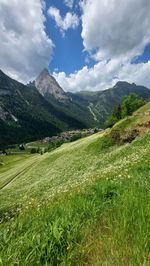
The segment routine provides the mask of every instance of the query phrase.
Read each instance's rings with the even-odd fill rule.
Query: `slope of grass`
[[[0,174],[5,172],[9,170],[10,169],[14,168],[18,163],[18,165],[23,161],[24,161],[28,158],[30,157],[26,154],[16,154],[18,155],[13,156],[15,155],[4,156],[6,155],[1,155],[0,158],[1,162],[3,162],[0,167]]]
[[[99,133],[72,143],[65,144],[53,152],[44,154],[43,156],[37,155],[28,161],[24,161],[25,165],[17,164],[13,169],[2,172],[3,178],[16,174],[27,165],[27,170],[24,171],[5,187],[0,191],[1,237],[0,245],[1,249],[1,265],[103,265],[149,265],[150,257],[150,180],[150,134],[146,129],[146,134],[135,139],[132,143],[124,145],[118,145],[113,143],[111,135],[112,131],[108,130],[104,133]],[[133,127],[125,120],[116,126],[126,130]],[[134,120],[134,126],[142,122],[140,117],[137,124],[134,117],[129,119]],[[35,163],[28,167],[28,162]]]
[[[150,102],[149,102],[143,106],[136,111],[135,114],[138,114],[143,113],[147,111],[150,111]]]

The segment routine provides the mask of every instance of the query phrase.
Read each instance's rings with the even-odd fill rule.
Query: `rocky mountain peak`
[[[50,75],[48,71],[48,69],[44,68],[39,75],[40,76],[47,77],[51,76]]]
[[[131,84],[125,81],[118,81],[114,87],[119,87],[130,86]]]
[[[54,77],[49,74],[48,69],[43,69],[42,71],[36,79],[35,81],[35,85],[39,92],[45,97],[47,97],[51,95],[59,101],[65,101],[69,99],[67,95],[63,90],[55,79]]]

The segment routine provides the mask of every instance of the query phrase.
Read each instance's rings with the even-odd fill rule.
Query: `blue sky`
[[[145,48],[143,53],[135,58],[134,60],[133,58],[133,63],[137,64],[142,62],[147,63],[150,59],[150,44],[148,44]]]
[[[66,13],[72,11],[70,12],[77,14],[78,18],[79,17],[81,16],[81,12],[79,7],[77,4],[78,1],[74,1],[74,5],[71,11],[70,9],[70,8],[66,6],[62,0],[50,0],[52,1],[47,0],[46,3],[46,8],[44,12],[46,19],[46,31],[47,33],[53,41],[55,45],[53,58],[49,65],[49,70],[52,74],[53,71],[59,72],[63,71],[67,74],[74,73],[72,72],[77,71],[82,68],[87,64],[90,66],[94,65],[94,61],[92,59],[88,60],[89,56],[87,52],[85,51],[84,50],[83,41],[81,37],[82,28],[81,21],[76,29],[68,29],[63,37],[59,29],[56,25],[55,20],[48,16],[47,11],[51,6],[55,7],[60,10],[60,13],[63,18],[66,14]]]
[[[92,67],[96,61],[89,56],[88,52],[84,51],[83,40],[81,36],[82,29],[81,20],[79,26],[75,29],[70,29],[66,31],[64,38],[55,23],[54,19],[48,16],[47,11],[51,6],[53,6],[60,10],[61,17],[64,17],[68,11],[70,13],[70,8],[66,6],[62,0],[45,0],[46,6],[44,13],[46,18],[46,22],[45,24],[47,33],[53,41],[55,45],[53,58],[49,65],[49,69],[50,73],[56,72],[60,72],[64,71],[67,75],[74,72],[79,70],[85,66]],[[132,63],[138,64],[142,62],[147,63],[150,59],[150,44],[145,47],[145,48],[142,54],[133,58]],[[76,4],[80,1],[74,1],[74,5],[71,12],[76,13],[79,18],[81,15],[81,11],[78,4]]]
[[[84,90],[89,90],[93,91],[106,89],[115,85],[118,80],[124,80],[132,83],[132,82],[150,87],[150,1],[144,0],[131,0],[121,1],[118,6],[118,0],[30,0],[23,1],[16,0],[0,0],[0,15],[1,19],[0,30],[1,41],[0,44],[0,68],[10,76],[24,83],[34,80],[43,68],[48,67],[49,71],[56,79],[65,91],[70,91],[74,92]]]

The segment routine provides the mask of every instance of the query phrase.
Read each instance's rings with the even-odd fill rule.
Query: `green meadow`
[[[52,152],[42,154],[23,154],[0,157],[0,216],[1,220],[0,229],[0,265],[39,265],[50,266],[60,265],[64,266],[71,265],[89,265],[93,266],[106,265],[124,266],[129,265],[141,265],[150,266],[150,141],[148,123],[150,116],[144,113],[150,108],[145,106],[140,111],[116,124],[113,128],[71,143],[66,143]],[[135,130],[139,134],[134,137]]]

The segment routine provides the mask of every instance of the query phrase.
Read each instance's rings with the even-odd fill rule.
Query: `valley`
[[[4,148],[8,145],[25,143],[57,135],[64,131],[88,129],[89,128],[104,128],[104,124],[106,119],[110,114],[114,106],[115,105],[121,103],[124,97],[134,91],[141,99],[148,101],[150,94],[150,90],[143,86],[139,86],[134,84],[130,84],[126,82],[119,82],[112,88],[103,91],[95,92],[88,92],[72,93],[64,91],[53,77],[49,74],[48,70],[44,69],[35,80],[26,85],[10,78],[4,72],[0,71],[0,136],[1,140],[0,145],[0,149]]]

